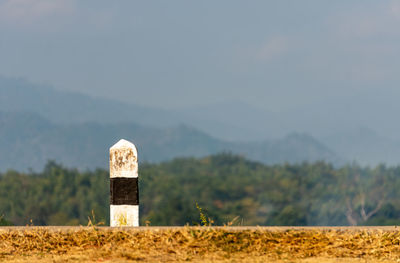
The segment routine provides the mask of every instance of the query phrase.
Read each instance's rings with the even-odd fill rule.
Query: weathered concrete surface
[[[118,189],[109,189],[112,196],[111,200],[115,199],[114,197],[119,196],[122,202],[110,203],[110,227],[128,226],[139,227],[139,208],[138,199],[134,199],[136,194],[138,198],[138,186],[137,180],[138,176],[138,165],[137,150],[134,144],[128,141],[122,139],[110,148],[110,180],[122,180],[121,178],[131,181],[132,179],[134,181],[132,185],[127,184],[124,180],[124,184],[115,184],[119,185]],[[135,200],[138,202],[131,203],[126,200]]]
[[[133,178],[138,177],[138,165],[137,150],[134,144],[128,141],[122,139],[120,141],[110,148],[110,178],[118,177]]]
[[[110,208],[111,221],[110,226],[113,227],[129,226],[138,227],[139,225],[139,206],[137,205],[111,205]]]

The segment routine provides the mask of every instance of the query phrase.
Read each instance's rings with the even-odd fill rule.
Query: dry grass
[[[0,262],[33,262],[37,261],[46,262],[79,262],[83,261],[110,262],[142,261],[147,262],[185,261],[202,262],[311,262],[400,262],[400,232],[395,230],[367,229],[278,229],[272,230],[267,228],[237,229],[231,227],[219,228],[197,227],[170,228],[118,229],[86,227],[75,229],[58,229],[31,227],[25,228],[8,228],[0,229]]]

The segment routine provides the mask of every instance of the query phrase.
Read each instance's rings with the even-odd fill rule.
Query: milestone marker
[[[121,139],[120,141],[110,148],[110,227],[129,226],[139,226],[139,203],[138,180],[138,170],[137,151],[135,145],[128,141]]]

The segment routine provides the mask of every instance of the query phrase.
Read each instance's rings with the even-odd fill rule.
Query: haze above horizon
[[[323,1],[319,0],[295,2],[291,1],[203,1],[199,2],[181,1],[110,1],[42,0],[0,0],[0,74],[9,77],[22,77],[34,82],[49,85],[61,90],[78,91],[92,95],[121,100],[143,105],[169,109],[218,103],[226,101],[241,101],[259,108],[278,112],[343,97],[381,94],[400,95],[396,85],[400,81],[399,66],[400,36],[397,29],[400,22],[400,3],[395,1]]]

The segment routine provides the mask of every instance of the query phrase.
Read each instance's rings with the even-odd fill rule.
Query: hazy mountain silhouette
[[[36,113],[53,122],[58,123],[72,123],[92,121],[103,123],[115,123],[123,121],[133,121],[137,123],[149,125],[170,125],[176,123],[171,119],[172,114],[164,110],[149,108],[101,98],[95,98],[80,93],[59,91],[52,88],[34,84],[22,79],[15,79],[0,77],[0,111],[19,111]]]
[[[183,109],[176,114],[182,121],[200,129],[206,131],[219,138],[233,141],[238,140],[242,141],[271,139],[272,138],[278,138],[289,131],[288,126],[278,113],[269,112],[247,104],[240,101],[229,101],[219,103],[196,106]]]
[[[291,135],[277,141],[266,141],[258,143],[235,143],[219,140],[193,128],[183,125],[171,128],[151,128],[131,123],[105,124],[94,123],[60,124],[55,124],[35,114],[29,113],[9,113],[0,112],[0,170],[12,169],[23,170],[30,168],[39,171],[50,158],[71,167],[85,168],[108,167],[108,149],[121,138],[133,141],[137,146],[140,153],[139,161],[159,162],[177,157],[188,156],[199,157],[224,151],[228,151],[247,156],[252,159],[267,163],[296,162],[323,160],[335,162],[339,159],[334,153],[311,137],[306,135]]]
[[[375,131],[369,128],[363,127],[359,127],[347,132],[337,133],[326,137],[322,140],[340,156],[350,161],[355,161],[364,165],[372,165],[377,164],[380,162],[392,165],[398,165],[400,158],[400,142],[395,140],[386,138],[380,135]]]
[[[64,128],[81,124],[94,123],[105,126],[109,124],[119,126],[123,123],[134,123],[143,129],[151,127],[160,132],[167,132],[173,127],[183,123],[188,127],[192,127],[205,132],[205,136],[212,137],[216,145],[224,144],[218,150],[231,148],[240,153],[245,153],[257,160],[258,156],[265,159],[285,161],[286,156],[283,150],[276,150],[274,154],[268,155],[263,151],[271,152],[274,144],[277,148],[280,141],[288,142],[281,137],[294,131],[301,131],[306,136],[317,138],[320,142],[305,141],[305,144],[322,145],[317,152],[335,152],[344,160],[355,160],[361,163],[374,165],[380,162],[398,164],[400,139],[395,136],[398,125],[394,120],[388,122],[385,112],[400,110],[400,106],[395,103],[396,96],[382,96],[369,92],[361,92],[356,95],[334,98],[330,101],[322,99],[311,104],[284,112],[268,112],[238,101],[196,106],[178,110],[167,110],[140,106],[102,98],[98,98],[78,93],[61,91],[35,84],[22,79],[16,79],[0,77],[0,111],[7,112],[25,112],[37,114],[45,119],[48,125]],[[385,130],[384,134],[367,135],[357,132],[358,127],[369,127],[369,125]],[[304,144],[304,153],[300,153],[299,160],[308,154],[314,155],[314,148],[309,152]],[[246,142],[244,147],[225,147],[228,141],[233,142],[229,145],[240,145],[242,141]],[[298,141],[307,139],[300,136]],[[248,145],[252,145],[251,150],[247,150]],[[286,160],[294,160],[292,155]],[[330,155],[321,155],[321,159]],[[388,135],[395,139],[388,139]]]

